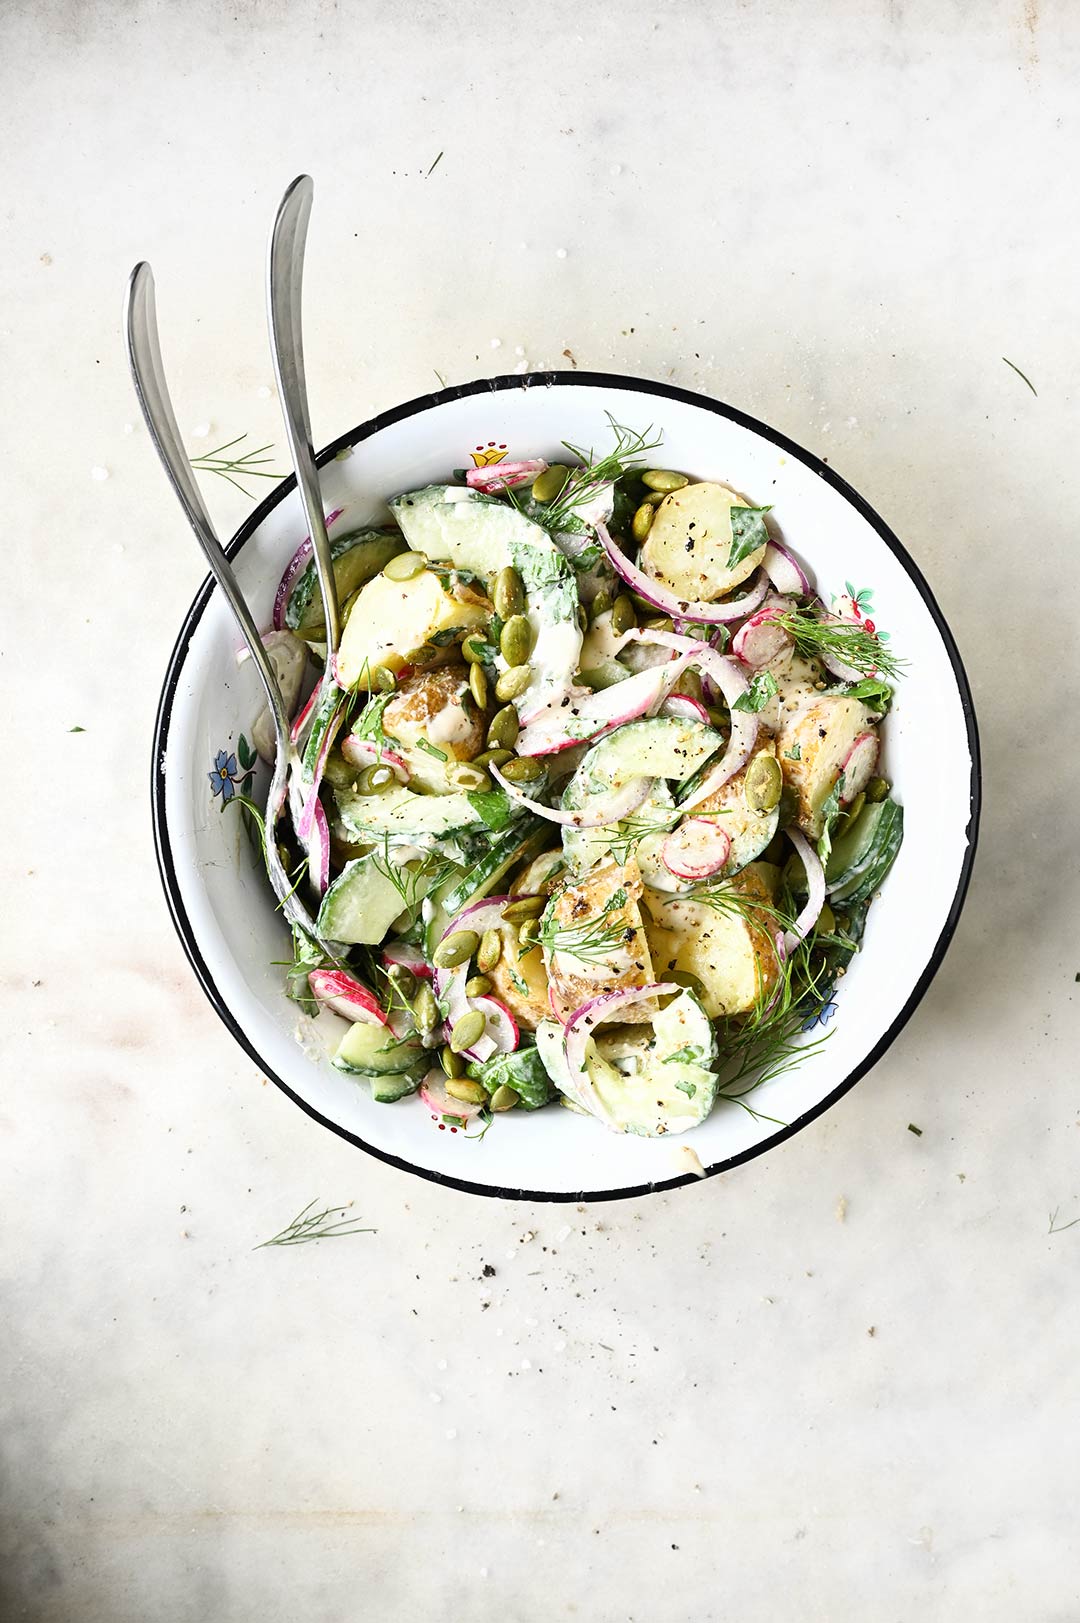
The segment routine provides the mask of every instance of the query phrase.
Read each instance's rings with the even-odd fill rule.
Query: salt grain
[[[454,1440],[457,1438],[458,1434],[457,1430],[453,1428],[449,1428],[445,1434],[447,1440]]]
[[[497,350],[502,347],[502,340],[498,337],[490,339],[490,348],[493,350]]]
[[[524,357],[526,352],[523,346],[519,345],[515,347],[514,354],[518,357]]]
[[[109,470],[102,466],[93,466],[90,471],[90,476],[92,480],[99,482],[104,482],[110,477]]]
[[[561,246],[560,248],[556,249],[556,257],[560,259],[567,259],[567,250]]]
[[[207,421],[196,425],[192,431],[193,437],[199,439],[209,437],[211,426]]]
[[[520,1368],[524,1371],[531,1370],[532,1366],[531,1359],[525,1358],[521,1360]]]
[[[257,397],[261,399],[267,399],[271,398],[272,391],[268,385],[261,385],[257,391]]]

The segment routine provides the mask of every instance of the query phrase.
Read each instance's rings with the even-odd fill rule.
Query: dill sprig
[[[821,619],[810,609],[797,607],[776,616],[777,622],[791,637],[800,653],[810,658],[828,654],[850,666],[865,677],[883,675],[897,680],[907,662],[890,651],[876,633],[868,631],[864,625],[854,622]]]
[[[1063,1232],[1080,1223],[1080,1217],[1075,1218],[1068,1222],[1059,1224],[1056,1221],[1060,1208],[1056,1208],[1049,1216],[1049,1226],[1048,1233],[1051,1235],[1057,1233]]]
[[[612,914],[626,907],[628,899],[626,889],[620,886],[605,903],[599,914],[578,924],[560,926],[552,912],[542,922],[539,937],[542,944],[550,953],[576,958],[585,963],[602,964],[634,934],[634,928],[624,919],[617,922],[610,918]]]
[[[373,1228],[359,1225],[354,1218],[346,1217],[348,1206],[313,1211],[317,1201],[312,1200],[280,1233],[252,1248],[260,1249],[272,1246],[283,1246],[300,1244],[316,1240],[353,1234],[378,1232]]]
[[[663,819],[653,820],[646,817],[628,817],[621,820],[614,826],[614,832],[599,829],[592,838],[587,838],[586,843],[596,843],[610,849],[614,861],[620,866],[624,866],[643,840],[653,835],[670,832],[678,816],[677,810],[672,808],[670,814]]]
[[[826,963],[814,963],[812,943],[801,943],[789,951],[779,963],[779,980],[770,986],[758,968],[758,991],[753,1010],[745,1018],[720,1021],[719,1039],[722,1057],[721,1081],[717,1096],[740,1103],[748,1093],[800,1066],[831,1038],[831,1030],[808,1042],[799,1041],[810,1004],[821,998],[829,973]]]
[[[662,432],[651,438],[655,430],[652,425],[642,433],[618,423],[611,413],[605,413],[616,441],[614,448],[605,455],[599,457],[591,447],[587,449],[565,441],[563,445],[583,465],[572,470],[558,497],[546,505],[531,504],[527,515],[549,531],[581,530],[585,527],[577,511],[595,498],[603,488],[638,466],[645,454],[662,444]],[[520,507],[522,503],[513,488],[505,492],[513,504]]]
[[[389,836],[384,834],[382,854],[371,856],[372,865],[397,890],[402,902],[402,910],[414,913],[426,895],[440,886],[460,869],[458,865],[436,851],[431,852],[418,861],[394,864]]]
[[[284,477],[280,472],[267,470],[264,465],[273,459],[262,454],[273,450],[272,443],[246,451],[241,455],[226,455],[247,438],[246,432],[218,448],[189,458],[192,469],[216,474],[225,479],[247,497],[252,494],[238,481],[242,478],[264,478],[276,480]]]

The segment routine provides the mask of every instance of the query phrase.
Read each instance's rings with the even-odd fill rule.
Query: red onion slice
[[[304,732],[317,704],[322,685],[322,678],[320,678],[311,694],[293,721],[290,733],[292,743],[297,744]]]
[[[825,877],[823,867],[816,853],[804,835],[797,830],[789,828],[786,832],[802,862],[806,873],[809,893],[807,902],[795,921],[793,929],[785,932],[783,942],[784,956],[802,941],[817,921],[825,900]]]
[[[766,548],[762,566],[776,590],[784,595],[803,596],[811,593],[812,587],[808,576],[792,553],[781,543],[770,541]]]
[[[493,495],[528,480],[533,480],[547,468],[548,464],[542,458],[522,461],[507,462],[469,469],[466,474],[466,482],[469,487],[487,495]]]
[[[296,828],[297,838],[306,845],[310,838],[312,825],[316,815],[314,808],[319,804],[318,793],[327,760],[335,738],[337,726],[347,701],[344,695],[331,716],[320,744],[312,777]]]
[[[752,670],[762,669],[791,646],[792,640],[783,626],[777,623],[778,616],[784,611],[778,607],[765,607],[749,618],[738,631],[732,641],[732,653]]]
[[[621,1009],[631,1004],[681,991],[677,984],[662,982],[605,994],[589,1001],[573,1012],[565,1022],[563,1032],[563,1053],[577,1097],[576,1101],[590,1113],[611,1125],[611,1118],[595,1091],[586,1067],[587,1045],[596,1028],[610,1019]]]
[[[692,696],[678,692],[669,694],[660,706],[658,714],[666,716],[709,724],[708,710],[704,704]]]
[[[492,763],[488,766],[491,774],[513,800],[538,816],[561,825],[583,830],[605,827],[620,821],[635,812],[648,796],[654,780],[647,777],[634,777],[621,789],[606,797],[592,797],[590,810],[569,811],[546,806],[525,795],[518,786],[506,778],[499,768]]]
[[[294,582],[312,551],[311,536],[306,536],[287,565],[276,591],[273,609],[272,623],[275,630],[284,630],[285,623],[284,616]],[[326,515],[325,522],[327,529],[342,515],[344,509],[338,508]]]
[[[668,647],[684,655],[683,662],[695,665],[717,685],[730,709],[731,731],[727,748],[714,769],[682,806],[683,813],[688,812],[708,798],[744,766],[751,755],[758,733],[757,715],[733,709],[735,701],[748,691],[748,683],[736,660],[720,654],[707,645],[670,632],[635,629],[628,631],[620,641],[636,640]]]
[[[748,592],[739,599],[722,603],[682,600],[631,562],[619,548],[602,522],[595,524],[596,535],[616,573],[641,597],[673,617],[709,624],[722,624],[742,618],[756,610],[764,600],[769,582],[764,570],[758,571]]]
[[[409,767],[404,759],[392,751],[378,746],[374,741],[349,733],[340,745],[342,757],[351,765],[361,770],[371,765],[386,765],[392,768],[397,779],[402,784],[408,783],[410,776]]]
[[[348,1020],[370,1024],[387,1025],[387,1016],[370,989],[346,972],[334,970],[316,970],[309,973],[309,986],[316,1000]]]

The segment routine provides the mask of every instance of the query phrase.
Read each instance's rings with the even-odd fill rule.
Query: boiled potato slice
[[[646,929],[657,978],[662,981],[673,972],[694,975],[700,983],[700,998],[710,1019],[750,1013],[762,993],[769,993],[780,972],[767,914],[755,911],[753,903],[770,904],[773,893],[769,883],[776,870],[754,863],[723,886],[751,904],[723,912],[686,896],[661,897],[658,893],[649,894],[650,921]]]
[[[668,495],[658,507],[647,538],[640,552],[640,566],[651,576],[686,601],[711,601],[727,595],[758,568],[765,554],[764,544],[731,569],[726,566],[732,543],[731,508],[752,505],[722,484],[705,482],[690,485]]]
[[[566,863],[563,851],[560,847],[542,853],[526,865],[513,881],[509,888],[511,895],[550,894],[565,873]]]
[[[443,794],[451,788],[447,769],[456,762],[471,760],[485,745],[485,721],[469,690],[467,668],[461,664],[452,664],[405,679],[383,714],[383,731],[400,745],[400,752],[409,766],[412,783]],[[439,750],[447,759],[443,761],[428,751]]]
[[[439,575],[426,570],[407,581],[395,581],[380,573],[361,588],[346,622],[338,654],[339,675],[344,687],[370,687],[370,671],[381,665],[396,673],[406,662],[406,656],[444,631],[473,629],[486,623],[491,611],[485,600],[464,601],[446,591]],[[454,657],[452,648],[445,657]]]
[[[783,718],[776,739],[778,757],[786,783],[798,796],[796,819],[800,828],[813,841],[822,834],[822,810],[853,744],[860,734],[874,729],[870,710],[861,701],[840,695],[830,696],[822,695],[813,703]]]
[[[502,952],[498,963],[488,974],[492,987],[492,995],[507,1006],[520,1027],[534,1032],[541,1021],[551,1016],[548,987],[548,978],[541,949],[537,946],[521,957],[516,926],[504,923],[499,928],[502,941]]]
[[[648,985],[654,979],[651,958],[639,907],[643,887],[634,861],[623,866],[613,864],[593,871],[587,878],[556,893],[543,920],[544,956],[555,1010],[563,1020],[583,1004],[605,993]],[[634,1005],[625,1017],[629,1022],[649,1021],[657,1010],[651,998]]]
[[[765,850],[776,833],[779,821],[779,803],[769,811],[754,810],[747,802],[745,789],[747,773],[759,756],[776,757],[776,744],[771,738],[761,735],[756,748],[743,768],[704,801],[694,807],[689,817],[699,817],[714,814],[719,827],[726,832],[731,842],[731,852],[722,873],[733,876]]]

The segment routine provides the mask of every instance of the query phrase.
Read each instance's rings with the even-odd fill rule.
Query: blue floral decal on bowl
[[[224,749],[219,749],[215,757],[213,770],[208,773],[212,797],[221,799],[221,810],[231,800],[237,791],[243,789],[253,774],[256,753],[249,743],[245,735],[240,734],[236,754]]]
[[[818,1025],[823,1026],[827,1025],[837,1011],[837,1003],[831,999],[824,1003],[821,1007],[804,1022],[801,1028],[801,1032],[808,1032]]]

